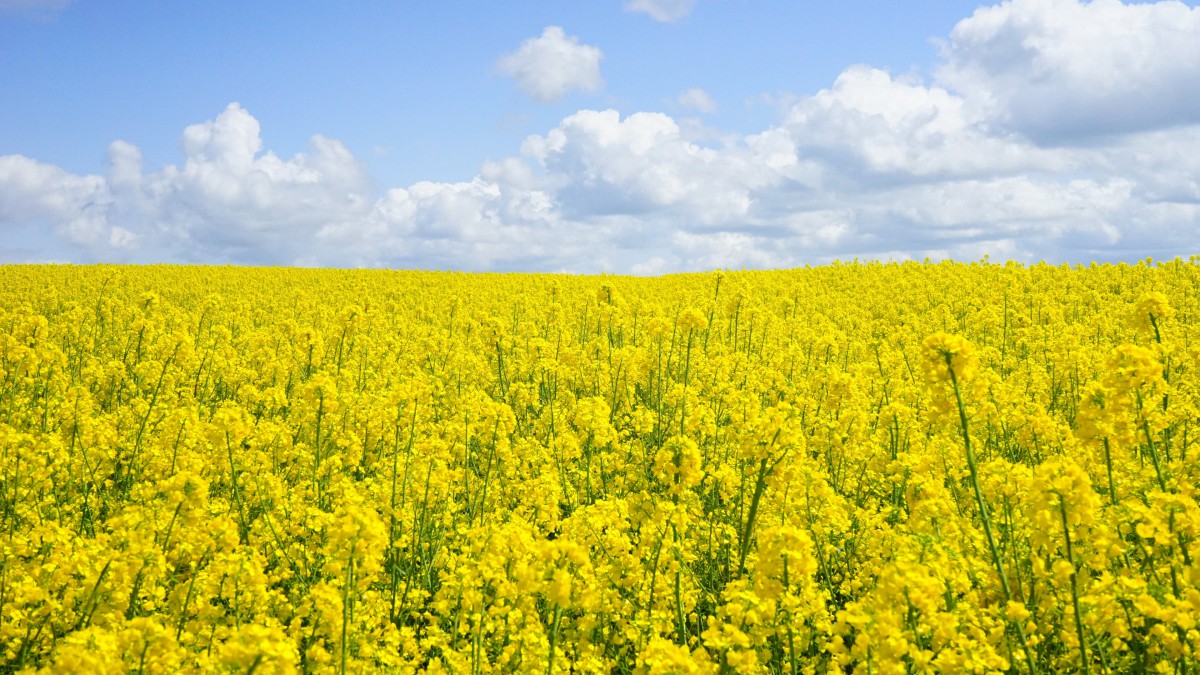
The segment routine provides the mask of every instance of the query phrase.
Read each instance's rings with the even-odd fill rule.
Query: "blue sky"
[[[746,0],[597,0],[589,2],[326,3],[230,2],[99,3],[86,0],[0,0],[0,261],[176,262],[654,273],[717,267],[780,267],[850,258],[979,258],[1080,262],[1200,254],[1200,12],[1194,4],[1015,0],[1003,3],[790,2]]]

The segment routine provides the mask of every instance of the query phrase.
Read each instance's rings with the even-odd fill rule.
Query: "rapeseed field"
[[[664,673],[1198,672],[1200,645],[1200,264],[1195,260],[1131,265],[841,264],[808,269],[633,277],[188,267],[0,266],[0,672]]]

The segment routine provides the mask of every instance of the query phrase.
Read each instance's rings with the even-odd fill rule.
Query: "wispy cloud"
[[[661,22],[671,22],[676,21],[690,14],[696,3],[696,0],[629,0],[624,4],[627,11],[644,13]]]
[[[676,102],[685,109],[692,110],[703,113],[712,113],[716,111],[717,107],[716,103],[708,92],[701,88],[689,88],[683,92],[677,97]]]

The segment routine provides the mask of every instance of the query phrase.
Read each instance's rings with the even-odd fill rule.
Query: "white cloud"
[[[863,66],[852,66],[839,76],[832,87],[794,104],[784,124],[800,151],[818,156],[845,173],[885,175],[915,179],[980,174],[1008,174],[1031,170],[1061,170],[1066,168],[1062,156],[1044,151],[1018,136],[993,132],[957,95],[938,87],[927,87],[918,82],[893,79],[887,72]]]
[[[780,268],[795,265],[796,259],[787,248],[780,246],[778,240],[768,237],[759,237],[742,232],[693,233],[681,230],[676,232],[671,239],[674,247],[681,257],[683,267],[689,269],[747,269]]]
[[[563,29],[557,26],[547,26],[539,37],[526,40],[515,52],[502,56],[497,63],[498,70],[505,75],[514,78],[519,89],[533,98],[543,102],[554,102],[570,91],[596,92],[603,88],[604,82],[601,76],[599,65],[603,55],[599,48],[581,43],[577,37],[566,35]]]
[[[113,196],[105,179],[96,175],[79,176],[71,174],[56,166],[46,164],[18,155],[0,156],[0,232],[30,224],[40,227],[50,227],[65,244],[87,250],[106,251],[111,254],[114,250],[132,247],[137,238],[129,230],[109,224],[107,213],[113,202]]]
[[[669,270],[669,263],[665,258],[656,255],[644,261],[633,264],[630,269],[631,274],[642,276],[648,276],[659,275]]]
[[[535,189],[520,189],[478,176],[474,181],[457,183],[419,182],[409,187],[388,190],[365,217],[327,225],[316,234],[319,253],[315,260],[322,264],[480,270],[501,269],[596,271],[594,255],[605,248],[606,227],[587,227],[561,218],[550,195]]]
[[[88,247],[94,256],[113,258],[113,249],[130,249],[139,244],[158,250],[157,254],[183,260],[289,262],[313,244],[312,236],[326,222],[366,213],[371,209],[370,183],[360,164],[340,142],[317,135],[311,139],[311,152],[284,161],[269,151],[263,154],[257,119],[234,102],[213,120],[185,128],[180,144],[186,158],[182,166],[169,165],[156,172],[144,175],[140,150],[127,142],[116,141],[110,145],[108,176],[77,176],[21,156],[0,156],[0,223],[42,223],[54,228],[69,245]]]
[[[717,107],[715,102],[709,93],[702,88],[691,88],[686,90],[678,96],[676,100],[679,105],[685,109],[692,110],[703,113],[712,113],[716,111]]]
[[[691,142],[672,118],[660,113],[577,112],[546,133],[527,138],[520,155],[485,164],[474,180],[452,183],[420,182],[375,196],[359,162],[337,141],[314,135],[310,152],[283,159],[263,149],[257,120],[235,103],[212,120],[186,128],[181,139],[185,162],[146,173],[138,148],[118,140],[109,147],[109,169],[104,176],[79,176],[22,156],[0,157],[0,225],[14,237],[31,227],[48,228],[64,249],[23,250],[25,259],[152,260],[488,269],[661,272],[714,267],[771,267],[849,258],[998,257],[1062,260],[1114,259],[1123,255],[1166,257],[1200,247],[1200,126],[1142,133],[1096,148],[1044,150],[1006,136],[991,137],[954,94],[866,69],[850,69],[834,86],[797,102],[783,123],[753,136],[729,139],[717,148]]]
[[[626,11],[646,13],[659,22],[672,22],[687,16],[695,6],[697,0],[628,0],[625,4]]]
[[[140,188],[151,209],[145,215],[162,224],[158,230],[164,241],[180,248],[182,256],[236,260],[248,254],[264,256],[271,262],[288,262],[312,245],[312,236],[327,222],[367,213],[371,206],[370,182],[363,168],[342,143],[317,134],[310,139],[310,152],[298,154],[285,161],[271,152],[263,153],[258,120],[234,102],[214,120],[186,127],[180,143],[186,159],[181,167],[170,166],[143,179]]]
[[[945,62],[938,72],[938,81],[963,94],[970,104],[1002,125],[1046,143],[1064,143],[1088,137],[1131,132],[1200,122],[1200,10],[1175,1],[1128,5],[1114,0],[1014,0],[980,9],[956,25],[942,51]]]
[[[685,138],[674,119],[662,113],[636,113],[623,119],[616,110],[597,111],[583,110],[565,119],[545,136],[531,136],[525,143],[521,152],[545,170],[547,184],[554,187],[562,210],[570,217],[605,214],[645,216],[671,210],[673,218],[687,218],[703,226],[743,221],[747,216],[751,205],[751,191],[778,177],[746,148],[722,151],[696,145]]]

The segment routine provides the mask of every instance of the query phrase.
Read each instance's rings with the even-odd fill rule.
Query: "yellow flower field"
[[[0,266],[0,672],[860,673],[983,672],[1197,673],[1200,668],[1200,260],[1135,265],[855,264],[770,272],[721,272],[652,278],[244,268]]]

